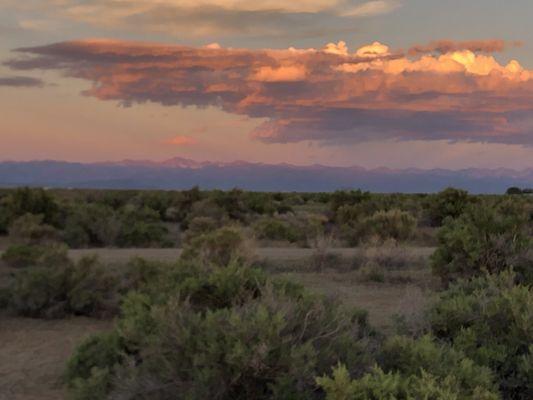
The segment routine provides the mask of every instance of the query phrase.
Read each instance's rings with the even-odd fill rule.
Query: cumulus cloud
[[[400,0],[300,0],[296,1],[276,0],[95,0],[27,0],[23,1],[3,0],[3,6],[23,12],[38,12],[51,18],[60,18],[110,29],[124,29],[139,30],[192,37],[231,35],[241,34],[278,36],[318,34],[333,29],[353,29],[353,19],[374,16],[391,12],[401,6]]]
[[[12,76],[8,77],[0,77],[0,86],[11,87],[24,87],[28,88],[33,87],[44,87],[44,82],[40,79],[31,77],[21,76]]]
[[[126,105],[148,101],[170,106],[216,106],[230,113],[267,120],[252,133],[255,138],[268,142],[294,142],[308,140],[334,144],[385,139],[406,140],[439,140],[506,143],[533,145],[533,71],[523,68],[516,59],[502,64],[483,48],[463,45],[453,46],[450,51],[429,46],[426,53],[411,55],[392,50],[387,45],[377,42],[351,50],[346,43],[329,44],[321,49],[256,50],[223,48],[219,46],[195,47],[104,40],[86,40],[19,49],[19,55],[5,64],[16,70],[49,69],[62,71],[68,76],[87,80],[93,84],[84,94],[103,100],[114,100]]]

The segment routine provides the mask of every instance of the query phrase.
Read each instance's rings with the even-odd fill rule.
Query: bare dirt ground
[[[76,259],[89,255],[97,254],[103,262],[126,262],[134,257],[142,257],[148,260],[171,261],[177,260],[181,254],[181,250],[176,248],[164,249],[106,249],[82,249],[70,250],[69,254]],[[299,260],[312,256],[314,250],[309,248],[259,248],[256,250],[258,257],[273,260]],[[356,256],[362,250],[358,248],[333,248],[328,251],[348,258]],[[423,257],[427,257],[434,252],[434,247],[407,247],[408,250],[417,254]]]
[[[74,318],[54,321],[20,318],[14,318],[4,315],[0,315],[0,400],[59,400],[64,399],[64,391],[61,386],[61,377],[67,360],[75,347],[88,335],[111,328],[111,322],[95,320],[87,318]]]
[[[411,320],[420,318],[431,298],[433,292],[430,288],[433,279],[428,274],[407,270],[404,274],[419,275],[413,282],[399,284],[381,283],[361,283],[349,275],[332,272],[326,273],[287,273],[282,275],[305,286],[312,291],[337,298],[347,305],[367,310],[370,323],[374,326],[384,330],[390,330],[394,315],[401,315]]]

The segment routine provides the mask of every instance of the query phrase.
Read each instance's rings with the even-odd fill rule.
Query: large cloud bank
[[[376,42],[352,50],[343,42],[329,44],[321,49],[252,50],[222,48],[216,44],[200,48],[181,46],[106,40],[85,40],[18,49],[18,55],[5,63],[15,70],[60,70],[68,76],[88,80],[93,86],[84,93],[102,100],[116,100],[126,105],[150,101],[168,106],[216,106],[230,113],[266,119],[251,135],[266,142],[292,142],[311,140],[327,143],[339,143],[386,139],[407,140],[445,140],[533,145],[533,72],[522,67],[517,60],[499,63],[492,53],[505,50],[506,43],[499,41],[454,42],[444,41],[414,46],[406,52],[395,51],[384,44]]]

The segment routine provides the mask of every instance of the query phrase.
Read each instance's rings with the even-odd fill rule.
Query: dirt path
[[[97,254],[103,262],[125,262],[137,256],[150,260],[169,261],[173,261],[177,259],[181,253],[181,249],[109,249],[82,249],[70,250],[70,254],[73,258],[78,259],[86,255]],[[297,248],[259,248],[256,250],[259,257],[274,260],[295,260],[304,259],[311,256],[314,251],[313,249]],[[331,252],[347,257],[352,257],[358,254],[362,250],[359,248],[332,248]],[[431,247],[407,247],[407,250],[423,257],[428,257],[435,249]]]
[[[93,333],[110,329],[111,322],[97,320],[85,318],[75,318],[49,321],[23,318],[16,318],[0,315],[0,400],[61,400],[65,397],[60,382],[60,378],[64,370],[66,361],[71,354],[75,346],[84,338]]]

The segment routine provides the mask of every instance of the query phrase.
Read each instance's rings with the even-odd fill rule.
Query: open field
[[[92,333],[109,329],[113,322],[80,317],[61,320],[41,320],[16,317],[2,316],[0,327],[0,360],[10,360],[0,363],[0,400],[60,400],[64,398],[64,392],[59,383],[65,364],[73,349],[82,339]],[[355,272],[343,272],[328,270],[322,272],[298,271],[298,265],[305,265],[314,253],[314,249],[288,248],[262,248],[257,250],[258,258],[269,262],[294,265],[296,270],[274,274],[299,282],[313,291],[340,298],[345,304],[369,310],[370,323],[385,330],[390,325],[391,317],[396,314],[406,314],[410,319],[420,313],[427,302],[431,293],[428,289],[432,281],[429,269],[422,264],[394,272],[395,276],[401,275],[410,277],[404,280],[398,279],[393,283],[360,282]],[[134,257],[142,257],[146,259],[170,262],[176,260],[181,253],[180,249],[80,249],[68,251],[73,260],[96,253],[103,263],[119,266]],[[363,252],[363,248],[338,248],[330,251],[346,260],[357,257]],[[434,248],[410,247],[405,251],[426,261]]]
[[[181,192],[153,192],[53,191],[22,189],[0,192],[0,400],[65,400],[89,400],[145,398],[164,399],[179,397],[194,398],[292,398],[296,386],[304,399],[329,399],[318,387],[316,378],[330,374],[332,365],[344,364],[354,382],[375,377],[371,365],[396,374],[412,391],[428,387],[427,376],[444,388],[448,376],[461,383],[454,398],[531,399],[527,368],[515,367],[530,357],[531,332],[521,328],[532,325],[527,312],[531,306],[533,209],[530,197],[476,196],[451,188],[436,195],[377,195],[358,191],[306,194],[291,193],[203,192],[197,189]],[[480,373],[462,370],[460,366],[473,362]],[[472,397],[471,390],[481,388],[490,396]],[[94,337],[80,347],[85,337],[100,331],[111,333]],[[486,335],[485,326],[494,326],[495,341]],[[463,329],[471,330],[473,343],[464,340]],[[293,382],[295,388],[276,386],[277,382]],[[413,393],[412,398],[427,398],[427,393]],[[411,354],[429,355],[428,361]],[[66,368],[75,348],[76,356]],[[496,389],[505,395],[493,397]],[[209,382],[199,385],[207,375]]]

